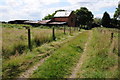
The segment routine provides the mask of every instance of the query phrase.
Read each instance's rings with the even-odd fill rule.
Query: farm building
[[[34,26],[44,25],[47,26],[61,26],[65,25],[73,27],[77,25],[75,24],[76,22],[76,17],[73,11],[69,11],[65,10],[66,11],[58,11],[51,20],[45,20],[39,21],[25,20],[18,20],[10,21],[7,23],[14,24],[28,24]]]
[[[58,11],[51,20],[45,20],[37,22],[40,24],[47,25],[65,25],[72,26],[72,27],[76,26],[75,21],[76,21],[75,14],[74,15],[73,11]]]
[[[10,21],[7,23],[14,24],[24,24],[25,21],[30,21],[28,20],[13,20],[15,21]]]

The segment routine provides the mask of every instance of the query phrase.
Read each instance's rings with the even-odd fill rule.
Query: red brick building
[[[45,24],[50,25],[67,25],[73,27],[77,26],[76,25],[75,23],[76,21],[75,15],[73,11],[58,11],[54,16],[54,18],[53,18],[48,22]],[[42,21],[38,22],[42,24],[43,21]],[[45,23],[45,19],[44,21]],[[48,21],[48,20],[47,19],[47,21]]]
[[[70,26],[74,27],[75,25],[75,20],[76,22],[75,17],[75,13],[74,15],[73,11],[60,11],[55,14],[53,19],[52,20],[53,22],[57,21],[55,22],[66,22],[68,26]]]

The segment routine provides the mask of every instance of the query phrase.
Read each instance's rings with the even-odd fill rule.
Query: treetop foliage
[[[114,14],[114,18],[117,18],[115,19],[120,18],[120,1],[118,4],[118,8],[116,8],[116,10]]]
[[[59,11],[66,11],[61,9],[60,10],[56,10],[54,13],[50,14],[49,14],[42,19],[43,20],[48,20],[53,18],[55,14]]]
[[[77,25],[85,25],[90,22],[93,21],[93,15],[91,11],[90,11],[85,7],[81,7],[81,8],[76,10],[75,13],[77,17],[77,21],[79,24]]]
[[[110,16],[106,11],[103,15],[102,20],[103,21],[101,21],[103,26],[105,27],[109,27],[110,23],[110,19],[111,21]]]

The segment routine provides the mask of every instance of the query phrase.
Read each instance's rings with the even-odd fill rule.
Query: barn
[[[51,20],[49,20],[39,21],[39,24],[48,25],[66,25],[71,27],[75,27],[77,25],[75,24],[76,20],[75,15],[73,11],[69,11],[65,10],[66,11],[58,11]],[[45,24],[45,22],[46,22],[46,23]]]
[[[18,20],[10,21],[7,23],[16,24],[29,24],[33,26],[45,25],[46,26],[62,26],[66,25],[70,27],[75,27],[76,25],[76,17],[73,11],[69,11],[65,10],[63,11],[57,11],[57,12],[51,20],[46,20],[38,21],[24,20]]]

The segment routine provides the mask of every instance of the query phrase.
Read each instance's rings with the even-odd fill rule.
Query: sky
[[[73,10],[75,11],[76,9],[80,9],[80,7],[85,7],[90,11],[93,13],[95,19],[96,17],[98,18],[102,18],[104,12],[107,11],[110,15],[110,17],[113,17],[115,11],[118,6],[118,4],[119,0],[0,0],[0,21],[5,21],[16,20],[20,19],[18,20],[42,20],[42,18],[45,18],[43,17],[49,14],[51,14],[55,11],[59,9],[69,10]]]

